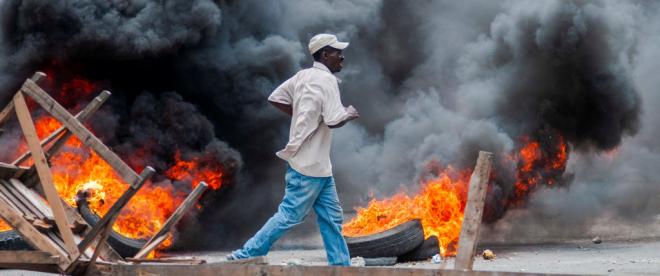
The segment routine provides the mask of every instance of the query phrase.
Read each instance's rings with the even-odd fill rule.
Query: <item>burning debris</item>
[[[109,261],[116,261],[128,256],[124,253],[119,256],[111,249],[105,247],[110,233],[117,235],[112,229],[121,211],[128,202],[154,173],[154,169],[146,166],[139,175],[81,124],[102,105],[111,93],[104,91],[77,115],[72,115],[40,87],[45,75],[39,71],[30,79],[26,80],[11,102],[0,111],[0,124],[4,125],[15,111],[22,134],[27,143],[29,150],[26,154],[32,161],[29,168],[20,166],[27,158],[19,157],[11,164],[1,163],[4,177],[0,182],[0,215],[20,234],[23,239],[34,251],[10,252],[14,257],[8,259],[2,258],[3,267],[12,266],[29,269],[45,269],[63,273],[82,274],[95,265],[96,261],[99,256]],[[58,154],[64,143],[74,135],[81,140],[75,145],[81,149],[83,145],[102,162],[119,182],[128,184],[102,217],[90,220],[81,213],[90,226],[80,219],[80,215],[58,193],[49,161]],[[166,240],[173,227],[194,204],[209,185],[201,181],[185,199],[150,238],[150,239],[130,255],[137,259],[144,259]],[[30,99],[56,120],[57,129],[51,132],[48,137],[39,137],[26,98]],[[104,187],[96,183],[87,183],[77,193],[77,198],[87,206],[89,199],[104,200],[104,194],[92,191]],[[39,260],[42,255],[50,261]],[[119,249],[122,244],[111,244]],[[89,197],[92,192],[95,196]]]

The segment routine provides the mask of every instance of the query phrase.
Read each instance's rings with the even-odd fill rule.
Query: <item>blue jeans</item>
[[[343,215],[338,198],[333,177],[308,177],[287,166],[287,170],[285,178],[286,184],[285,195],[277,211],[255,235],[244,244],[242,248],[231,253],[239,259],[266,255],[273,243],[290,229],[302,222],[313,207],[317,215],[317,221],[326,251],[328,261],[330,265],[350,266],[350,255],[345,241],[341,233],[342,229]]]

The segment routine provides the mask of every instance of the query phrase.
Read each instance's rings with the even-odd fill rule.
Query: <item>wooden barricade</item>
[[[150,177],[155,171],[149,166],[139,175],[124,162],[92,133],[82,125],[110,96],[110,92],[104,91],[79,113],[75,117],[71,114],[41,88],[38,83],[45,78],[45,74],[39,72],[26,81],[7,106],[0,111],[0,127],[15,114],[28,145],[29,151],[20,156],[11,164],[0,163],[0,216],[36,251],[0,251],[0,267],[81,274],[100,257],[106,262],[124,260],[107,245],[106,240],[118,215],[122,209]],[[57,153],[73,134],[85,145],[92,149],[113,168],[118,175],[130,186],[94,227],[89,227],[73,207],[69,206],[58,194],[54,185],[48,159]],[[189,196],[171,217],[161,231],[148,242],[142,250],[143,254],[147,254],[162,242],[173,226],[198,198],[208,185],[202,182]],[[40,142],[25,97],[30,98],[63,125]],[[31,167],[20,166],[30,158],[34,161]],[[25,181],[36,182],[36,185],[26,185]],[[95,243],[94,249],[89,248]]]

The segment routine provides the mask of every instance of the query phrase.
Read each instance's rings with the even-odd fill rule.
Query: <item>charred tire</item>
[[[359,237],[345,237],[351,257],[356,257],[358,256],[366,258],[389,257],[395,257],[408,252],[419,246],[424,240],[423,228],[420,220],[412,220],[385,231],[371,235]]]
[[[122,257],[133,257],[143,247],[147,240],[139,239],[134,239],[126,237],[121,234],[114,231],[111,231],[107,241],[110,246]],[[100,217],[90,210],[86,202],[78,201],[78,210],[81,215],[86,222],[92,226],[96,225],[100,219]]]
[[[432,258],[434,255],[439,254],[439,242],[437,237],[433,236],[427,239],[420,245],[414,249],[409,252],[399,256],[398,260],[402,262],[418,261],[425,260]]]
[[[34,250],[17,232],[13,230],[6,231],[0,232],[0,250]]]

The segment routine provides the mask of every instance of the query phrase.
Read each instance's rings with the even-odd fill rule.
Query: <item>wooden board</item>
[[[51,147],[47,151],[47,157],[50,158],[61,149],[61,148],[72,135],[71,132],[66,129],[66,127],[62,126],[41,141],[42,148],[52,141],[55,140],[55,141]],[[87,121],[102,105],[107,100],[111,94],[109,91],[102,91],[101,94],[96,97],[82,110],[74,117],[79,121],[83,122]],[[28,151],[11,163],[17,165],[27,160],[31,155],[29,151]],[[56,140],[55,139],[59,136],[60,137]]]
[[[60,261],[60,257],[56,255],[53,255],[47,252],[39,251],[34,251],[12,250],[4,250],[0,252],[0,268],[4,264],[17,264],[21,263],[40,264],[58,264]]]
[[[480,151],[475,168],[471,176],[469,186],[468,197],[464,213],[464,217],[461,228],[461,232],[459,237],[458,250],[455,263],[455,269],[468,270],[472,270],[473,261],[475,253],[478,238],[479,230],[482,220],[483,210],[492,164],[493,154],[489,152]]]
[[[115,170],[119,176],[131,185],[136,185],[141,179],[135,172],[93,134],[87,129],[72,115],[37,85],[31,80],[26,80],[21,91],[28,95],[43,108],[71,131],[75,135],[77,136],[84,145],[91,148]]]
[[[53,211],[55,219],[60,235],[64,241],[70,258],[76,259],[80,254],[73,238],[73,234],[70,228],[70,223],[68,220],[60,198],[54,186],[51,172],[44,153],[41,147],[39,138],[37,135],[35,127],[23,95],[19,92],[14,97],[15,110],[21,127],[34,161],[39,177],[43,189],[50,206]],[[26,81],[31,83],[31,80]]]
[[[12,99],[0,112],[0,126],[1,126],[9,120],[14,113],[14,104]]]
[[[430,276],[434,275],[451,276],[504,276],[547,275],[547,274],[512,272],[488,271],[475,271],[445,270],[399,267],[352,267],[330,266],[306,266],[284,265],[246,264],[226,263],[211,263],[196,265],[168,264],[101,264],[93,271],[91,275],[169,275],[222,276],[226,275],[237,276],[267,275],[272,276],[310,275],[321,276],[343,275],[348,276],[364,275],[377,276]]]

